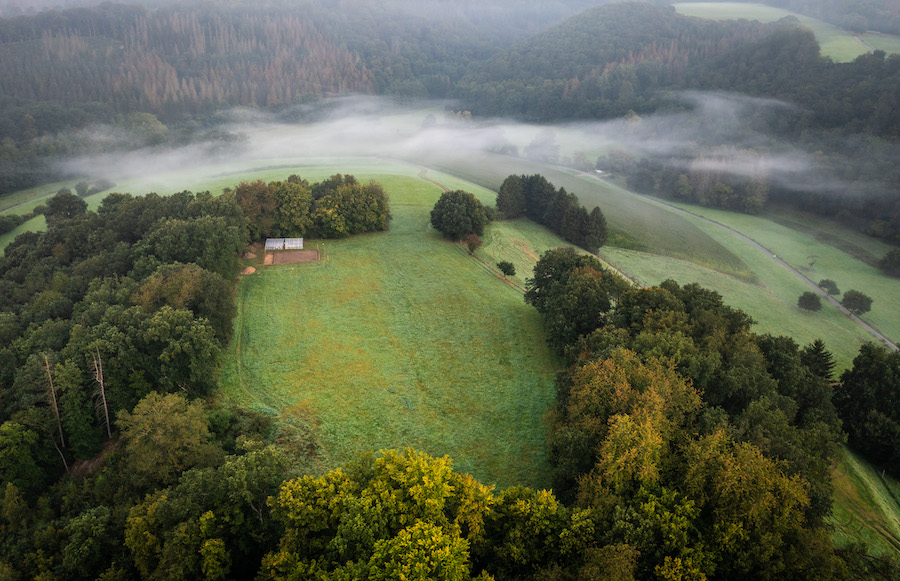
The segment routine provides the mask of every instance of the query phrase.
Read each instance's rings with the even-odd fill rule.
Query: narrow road
[[[855,323],[875,337],[884,345],[894,351],[899,351],[898,347],[882,334],[843,306],[811,280],[782,260],[772,251],[746,235],[723,224],[653,198],[624,189],[597,176],[586,172],[581,172],[580,176],[592,178],[610,187],[637,197],[649,202],[681,214],[686,215],[718,227],[747,242],[754,247],[772,257],[774,261],[811,287],[817,294],[825,299],[851,318]]]
[[[873,47],[857,36],[852,37],[866,48],[869,52],[874,52],[875,50]]]

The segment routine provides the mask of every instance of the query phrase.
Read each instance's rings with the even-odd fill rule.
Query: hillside
[[[451,188],[468,188],[490,204],[494,194],[446,175],[399,164],[372,166],[375,173],[356,174],[360,180],[376,179],[390,192],[393,218],[389,232],[321,243],[323,257],[317,265],[260,267],[261,257],[247,262],[258,269],[256,274],[243,277],[239,285],[236,335],[223,372],[222,393],[230,402],[270,412],[285,421],[307,426],[320,449],[319,469],[338,467],[365,450],[412,447],[437,456],[451,455],[457,467],[487,484],[549,487],[543,418],[553,400],[553,376],[558,363],[543,344],[543,333],[537,315],[521,300],[521,292],[507,284],[492,268],[468,256],[461,246],[444,240],[428,226],[428,213],[442,190],[417,174]],[[536,258],[546,247],[529,245],[527,230],[504,233]],[[304,178],[319,180],[334,172],[330,168],[308,167],[303,170]],[[281,170],[285,175],[267,171],[266,179],[283,179],[290,170]],[[321,241],[306,240],[311,248]]]

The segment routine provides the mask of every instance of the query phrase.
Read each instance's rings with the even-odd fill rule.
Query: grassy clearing
[[[5,234],[0,235],[0,252],[20,234],[30,231],[34,231],[37,232],[46,230],[46,222],[43,215],[40,215],[27,221],[11,231]]]
[[[539,316],[523,302],[520,292],[480,265],[458,245],[444,241],[428,227],[428,213],[442,190],[416,177],[417,170],[408,166],[404,175],[383,175],[379,180],[390,194],[395,218],[389,232],[326,242],[327,263],[264,268],[240,281],[240,307],[235,336],[222,378],[224,396],[242,404],[271,409],[283,416],[314,424],[325,453],[321,468],[335,467],[362,450],[409,446],[434,454],[453,456],[456,467],[492,484],[548,486],[543,417],[554,399],[553,379],[557,361],[543,344]],[[302,176],[328,175],[331,169],[309,168]],[[429,177],[439,182],[444,177],[429,171]],[[447,179],[446,186],[463,185],[457,180]],[[358,178],[370,177],[352,168]]]
[[[715,20],[732,20],[739,19],[756,20],[762,22],[772,22],[788,16],[794,16],[803,24],[812,29],[821,48],[821,55],[830,57],[836,62],[849,62],[868,51],[853,35],[823,21],[786,10],[765,5],[734,2],[689,2],[673,4],[675,8],[680,14]]]
[[[874,554],[896,556],[900,546],[900,484],[888,476],[884,476],[870,464],[844,447],[834,472],[834,506],[829,522],[834,528],[832,538],[835,545],[842,548],[852,542],[863,542]]]
[[[69,187],[74,193],[74,182],[59,182],[41,185],[0,196],[0,213],[10,212],[16,214],[22,214],[30,212],[38,205],[46,203],[47,199],[53,196],[63,187]]]

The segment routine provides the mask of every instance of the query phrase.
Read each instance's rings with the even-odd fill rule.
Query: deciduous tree
[[[190,467],[207,465],[217,456],[217,449],[210,443],[206,415],[200,402],[189,402],[183,395],[152,392],[136,405],[132,412],[124,411],[120,413],[116,424],[121,429],[125,453],[130,465],[137,473],[160,485],[169,485],[175,482],[182,472]]]
[[[482,204],[473,194],[459,190],[454,190],[442,194],[431,212],[431,225],[447,237],[454,240],[459,240],[470,234],[482,235],[488,219]]]
[[[822,307],[820,296],[812,291],[808,291],[799,296],[798,303],[798,307],[808,311],[819,311]]]
[[[855,314],[860,315],[868,312],[871,308],[872,298],[860,291],[852,289],[845,292],[841,304],[846,308]]]

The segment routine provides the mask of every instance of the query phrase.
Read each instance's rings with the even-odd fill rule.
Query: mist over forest
[[[879,580],[900,578],[895,477],[900,478],[900,366],[894,287],[900,268],[900,56],[865,42],[899,43],[900,4],[893,0],[769,0],[755,10],[788,9],[769,21],[688,17],[669,1],[350,0],[174,1],[0,0],[0,335],[0,579],[347,579],[523,581],[793,579]],[[823,51],[821,27],[853,40],[854,57],[838,58]],[[278,255],[262,250],[269,239],[304,238],[308,247]],[[641,281],[627,260],[664,280]],[[817,277],[817,261],[845,278]],[[746,303],[725,301],[723,288]]]
[[[152,148],[154,159],[174,147],[173,159],[196,152],[234,151],[249,139],[256,149],[265,146],[234,119],[257,115],[330,138],[330,128],[360,138],[375,130],[374,142],[402,149],[404,139],[462,139],[467,147],[509,151],[523,156],[532,139],[504,124],[524,122],[545,128],[544,136],[580,130],[585,146],[567,153],[583,170],[598,167],[598,154],[610,148],[626,151],[634,160],[618,168],[639,191],[756,213],[770,201],[797,203],[893,240],[897,233],[890,225],[896,211],[888,193],[900,183],[895,142],[900,130],[895,88],[900,78],[900,59],[877,50],[850,63],[834,63],[822,57],[813,34],[788,19],[773,23],[700,20],[679,15],[664,3],[591,5],[585,2],[519,4],[454,2],[373,4],[346,0],[342,2],[261,3],[249,9],[240,5],[116,5],[43,12],[0,20],[0,76],[6,89],[0,97],[1,193],[65,175],[83,156]],[[376,97],[376,109],[389,105],[412,111],[431,106],[471,117],[467,138],[443,122],[414,136],[379,135],[377,127],[348,108],[353,95]],[[726,197],[708,195],[697,172],[707,172],[733,191]],[[554,144],[566,148],[568,141],[557,139],[547,154],[532,147],[531,154],[555,162]],[[693,192],[676,186],[680,174],[690,178]],[[335,117],[354,114],[344,130]],[[344,143],[363,144],[366,139],[348,139]],[[322,114],[335,126],[321,125]]]

